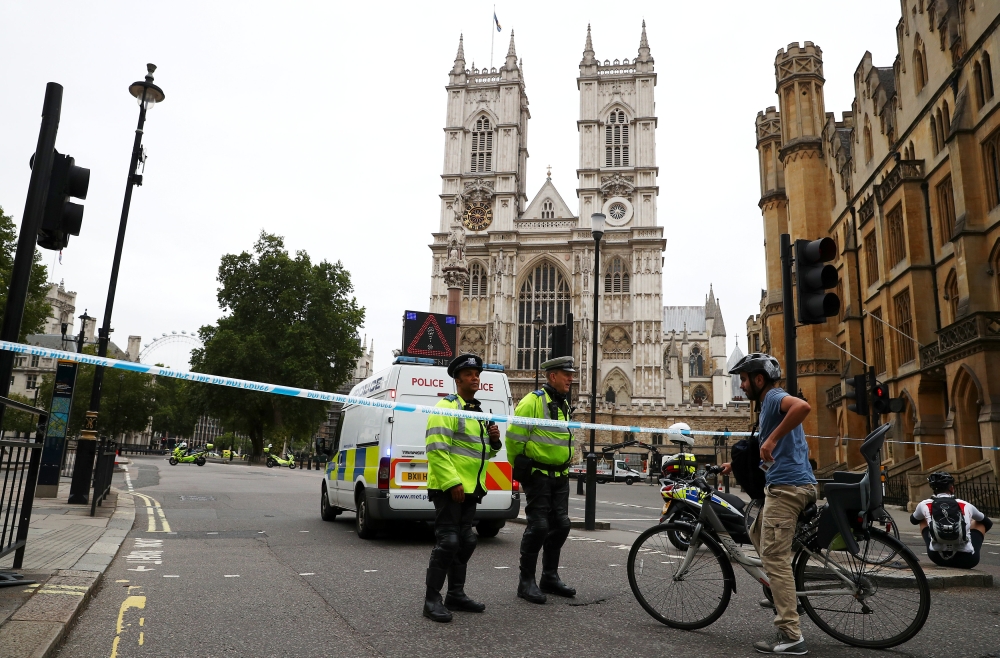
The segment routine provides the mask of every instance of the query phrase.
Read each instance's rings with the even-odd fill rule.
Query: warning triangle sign
[[[429,313],[423,324],[407,348],[407,354],[431,357],[453,357],[454,353],[434,315]]]

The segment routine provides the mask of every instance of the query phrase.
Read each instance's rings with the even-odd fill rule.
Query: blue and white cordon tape
[[[695,430],[672,430],[664,428],[605,424],[545,419],[492,414],[374,399],[265,383],[178,370],[97,356],[5,341],[0,341],[0,349],[26,355],[60,359],[79,363],[173,378],[258,392],[319,401],[366,406],[403,412],[412,412],[491,421],[499,423],[516,423],[526,425],[574,429],[586,429],[640,433],[679,434],[690,436],[712,436],[743,437],[750,436],[750,432],[738,432]],[[863,440],[846,437],[811,437],[813,438]],[[888,441],[887,442],[916,444],[916,442]],[[932,444],[936,446],[949,446],[954,444]],[[998,446],[981,448],[999,450]],[[974,447],[958,445],[954,447]]]

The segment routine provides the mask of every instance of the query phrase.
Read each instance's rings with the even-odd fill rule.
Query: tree
[[[51,311],[51,306],[46,298],[49,287],[47,281],[47,267],[43,264],[41,252],[36,249],[30,276],[27,299],[18,340],[23,343],[27,335],[41,332]],[[18,231],[12,217],[5,215],[2,207],[0,207],[0,317],[1,319],[6,307],[18,237]]]
[[[27,433],[33,439],[37,430],[38,416],[25,412],[8,409],[4,416],[3,420],[2,429],[9,432],[16,432]],[[34,400],[27,397],[15,393],[7,395],[10,399],[30,406],[34,406]]]
[[[262,231],[252,253],[223,255],[218,272],[218,301],[224,314],[215,325],[200,328],[203,347],[192,352],[192,371],[303,388],[332,391],[349,379],[362,352],[357,330],[364,321],[364,310],[355,300],[349,272],[339,262],[313,264],[306,251],[299,251],[291,258],[284,246],[283,238]],[[298,436],[311,436],[326,417],[326,403],[216,386],[205,386],[198,389],[208,412],[224,421],[226,426],[249,435],[254,457],[262,453],[265,431],[273,441]]]
[[[199,417],[202,413],[201,399],[197,394],[196,387],[203,387],[204,385],[168,377],[156,376],[154,389],[155,401],[155,409],[152,415],[152,428],[155,432],[168,433],[175,436],[190,437],[193,433]]]

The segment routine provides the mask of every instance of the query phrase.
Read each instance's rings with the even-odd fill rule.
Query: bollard
[[[577,480],[577,495],[585,495],[584,486],[584,477],[578,475]]]

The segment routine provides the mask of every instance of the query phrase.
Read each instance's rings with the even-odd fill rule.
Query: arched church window
[[[480,263],[476,262],[471,265],[468,279],[463,288],[464,297],[473,298],[487,297],[487,288],[488,278],[485,269]]]
[[[692,400],[695,404],[702,405],[706,401],[708,396],[707,391],[703,386],[697,386],[692,392]]]
[[[478,119],[475,125],[475,129],[472,133],[471,150],[471,172],[492,172],[493,133],[491,127],[489,118],[484,116]]]
[[[919,34],[915,36],[913,57],[914,79],[916,92],[919,93],[927,83],[926,57],[923,42]]]
[[[982,59],[982,65],[985,99],[990,101],[994,95],[994,88],[991,61],[988,52],[983,52]]]
[[[945,287],[944,298],[948,303],[951,316],[951,323],[957,322],[958,316],[959,290],[957,280],[956,270],[953,268],[950,272],[946,280]]]
[[[536,266],[529,274],[521,285],[519,293],[517,359],[517,369],[531,369],[535,368],[536,346],[536,329],[531,322],[539,315],[544,323],[537,335],[540,362],[548,359],[550,327],[564,324],[566,315],[570,309],[570,288],[554,264],[546,261]]]
[[[620,258],[614,258],[609,267],[609,269],[605,276],[605,288],[604,292],[608,294],[618,294],[630,292],[630,276],[623,262]]]
[[[602,352],[605,359],[612,360],[626,360],[631,358],[632,348],[631,338],[628,332],[622,327],[615,326],[609,329],[605,335],[602,345]]]
[[[865,163],[869,162],[873,156],[873,146],[871,126],[867,114],[865,117],[865,122],[863,131]]]
[[[689,358],[689,375],[692,377],[699,377],[703,376],[704,360],[700,350],[697,346],[692,348]]]
[[[629,127],[625,114],[622,110],[615,110],[610,113],[605,129],[606,143],[606,167],[626,167],[630,165],[629,154]]]
[[[554,205],[552,201],[547,199],[542,204],[542,210],[541,215],[542,219],[550,219],[554,218]]]

